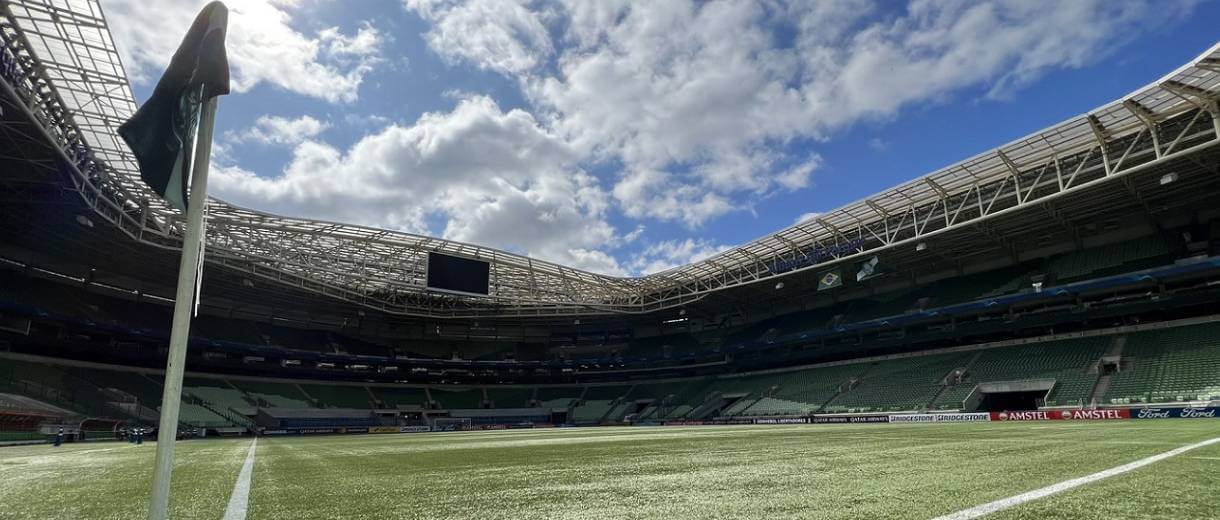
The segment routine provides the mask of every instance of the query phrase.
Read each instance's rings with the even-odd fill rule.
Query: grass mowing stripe
[[[253,467],[258,439],[255,437],[251,444],[246,458],[240,472],[224,514],[223,520],[245,520],[248,509],[248,501]]]
[[[1180,454],[1220,442],[1220,438],[1215,438],[1182,447],[1099,472],[1073,479],[1035,490],[935,518],[934,520],[970,520],[978,518],[1018,505],[1121,474],[1149,465]]]

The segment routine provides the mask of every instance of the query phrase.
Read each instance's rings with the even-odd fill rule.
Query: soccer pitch
[[[554,429],[422,434],[260,438],[257,443],[247,519],[346,518],[644,518],[649,519],[756,518],[848,518],[929,519],[1079,477],[1220,436],[1220,420],[1153,420],[1147,421],[952,424],[938,425],[828,425]],[[0,448],[0,518],[144,519],[154,451],[154,444],[101,443],[55,447],[47,445]],[[988,519],[1129,518],[1220,519],[1220,444],[1212,444],[1106,479],[991,514]],[[177,518],[222,518],[252,441],[248,438],[179,442],[170,516]]]

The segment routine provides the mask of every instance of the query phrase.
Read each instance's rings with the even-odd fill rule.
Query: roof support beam
[[[1220,138],[1220,109],[1217,102],[1216,94],[1203,89],[1172,80],[1168,80],[1160,84],[1161,87],[1168,91],[1206,111],[1211,115],[1214,127],[1218,138]]]
[[[997,150],[997,155],[1006,166],[1010,172],[1014,181],[1014,183],[1016,198],[1018,204],[1022,203],[1022,188],[1020,176],[1020,171],[1016,164],[1004,154],[1002,150]]]
[[[1106,177],[1112,174],[1107,148],[1108,132],[1094,115],[1088,115],[1087,120],[1098,144],[1101,152],[1102,160]]]
[[[1145,107],[1134,100],[1130,99],[1123,101],[1123,106],[1140,120],[1144,125],[1152,137],[1153,148],[1155,153],[1155,157],[1159,159],[1162,155],[1159,137],[1157,130],[1158,126],[1155,114]]]

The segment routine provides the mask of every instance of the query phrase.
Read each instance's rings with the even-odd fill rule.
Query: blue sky
[[[283,214],[371,225],[489,245],[598,272],[633,275],[685,263],[790,225],[803,215],[827,211],[1107,103],[1167,73],[1217,42],[1218,3],[1072,0],[1049,10],[1045,1],[869,1],[654,2],[553,0],[379,0],[236,0],[231,3],[229,49],[235,89],[221,104],[211,193],[237,204]],[[164,0],[151,10],[140,0],[102,0],[138,99],[143,101],[202,1]]]

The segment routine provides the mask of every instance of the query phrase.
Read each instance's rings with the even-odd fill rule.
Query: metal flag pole
[[[160,417],[158,430],[151,502],[148,516],[149,520],[167,520],[171,478],[184,372],[198,268],[204,211],[207,199],[206,191],[215,116],[219,97],[211,97],[202,104],[193,164],[185,233],[182,249]]]

